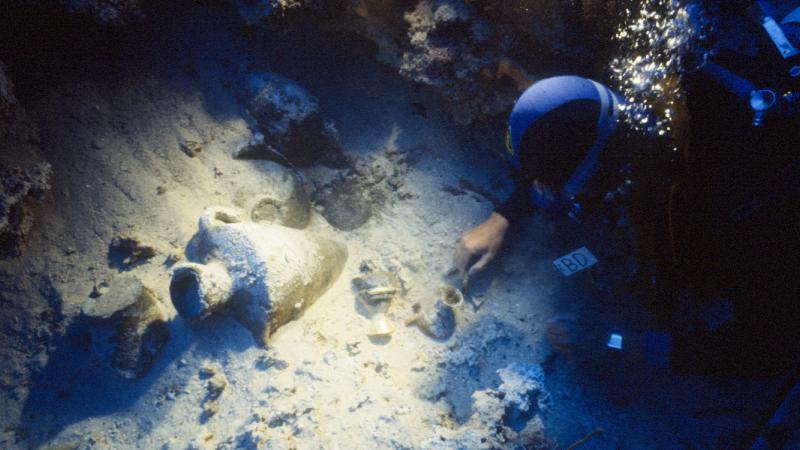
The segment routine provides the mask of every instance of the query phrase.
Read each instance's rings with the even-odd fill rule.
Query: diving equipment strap
[[[784,59],[787,59],[797,55],[800,53],[789,41],[781,28],[772,17],[767,16],[763,18],[762,25],[763,27]]]
[[[592,80],[590,80],[597,91],[601,100],[600,114],[598,120],[598,133],[593,145],[581,163],[562,189],[562,199],[566,200],[570,199],[580,192],[583,187],[594,174],[599,165],[599,158],[600,154],[605,147],[609,138],[616,128],[619,114],[619,103],[616,96],[606,87]]]

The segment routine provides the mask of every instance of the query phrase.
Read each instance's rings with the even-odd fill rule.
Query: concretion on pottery
[[[244,221],[244,214],[237,210],[226,208],[210,208],[205,211],[199,222],[199,233],[205,253],[205,264],[195,263],[182,264],[175,268],[170,289],[173,303],[180,314],[187,319],[197,319],[207,316],[224,307],[252,332],[258,342],[266,343],[268,336],[283,324],[297,317],[323,294],[339,276],[347,257],[346,247],[333,241],[315,236],[307,232],[277,225],[258,224]]]
[[[224,264],[218,261],[213,261],[208,264],[185,263],[179,266],[174,270],[170,290],[170,294],[176,309],[182,317],[190,319],[204,317],[212,313],[225,303],[232,295],[232,286],[233,282]]]

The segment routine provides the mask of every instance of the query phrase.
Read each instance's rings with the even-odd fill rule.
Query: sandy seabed
[[[25,158],[46,160],[53,166],[52,192],[36,210],[36,224],[22,258],[0,262],[0,267],[25,295],[64,314],[39,353],[11,352],[8,364],[29,367],[12,374],[4,394],[2,447],[101,448],[233,448],[249,445],[271,448],[417,448],[443,431],[460,429],[473,412],[471,393],[498,387],[497,371],[513,363],[544,365],[546,382],[539,416],[545,434],[565,447],[600,427],[584,448],[706,448],[753,420],[747,411],[736,412],[737,405],[755,403],[744,383],[720,384],[644,370],[626,381],[610,381],[600,354],[555,355],[543,337],[548,319],[571,314],[583,335],[601,342],[612,329],[641,334],[650,320],[635,300],[598,293],[586,272],[567,279],[556,270],[551,260],[588,243],[592,235],[568,220],[537,214],[512,229],[503,256],[473,283],[464,307],[458,311],[455,336],[441,343],[404,324],[415,302],[427,301],[444,282],[456,240],[463,231],[481,222],[511,186],[493,149],[502,144],[502,122],[464,128],[453,124],[436,98],[412,86],[373,59],[369,45],[351,36],[297,30],[279,35],[243,34],[233,11],[198,8],[152,22],[149,36],[131,40],[102,67],[82,66],[43,88],[26,107],[40,138],[26,147],[3,148],[6,154],[28,148]],[[236,143],[253,135],[233,94],[245,71],[255,69],[278,73],[299,83],[319,98],[323,111],[336,123],[347,157],[371,174],[397,173],[403,184],[387,189],[365,180],[363,185],[386,190],[379,195],[363,192],[373,206],[370,220],[352,231],[335,230],[315,213],[314,227],[347,245],[350,255],[341,277],[302,317],[283,326],[271,338],[268,350],[257,345],[248,331],[229,317],[216,317],[191,327],[170,306],[168,254],[181,254],[197,231],[197,219],[208,206],[235,206],[237,186],[271,182],[271,176],[248,161],[230,157]],[[62,338],[95,285],[118,274],[108,261],[108,244],[115,235],[134,233],[158,251],[158,256],[130,270],[162,298],[170,311],[170,340],[151,370],[140,380],[124,380],[97,364],[80,344]],[[350,283],[366,267],[398,273],[406,292],[392,304],[388,314],[397,329],[390,339],[368,339],[368,319],[359,308]],[[317,165],[301,169],[311,191],[339,177],[339,169]],[[209,371],[227,380],[213,417],[204,413]],[[607,397],[609,383],[630,383],[633,394],[625,407],[614,406]],[[188,157],[178,143],[187,137],[202,143],[201,153]]]

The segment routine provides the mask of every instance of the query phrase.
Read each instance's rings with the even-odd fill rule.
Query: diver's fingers
[[[453,265],[454,269],[458,271],[460,278],[464,276],[466,271],[466,267],[472,255],[462,244],[459,244],[454,253],[453,261]]]
[[[490,252],[485,252],[480,258],[469,270],[467,274],[470,276],[474,275],[479,272],[485,269],[486,266],[491,262],[495,255],[494,253]]]

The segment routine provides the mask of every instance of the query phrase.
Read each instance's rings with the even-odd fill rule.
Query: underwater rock
[[[93,351],[99,358],[125,378],[139,378],[151,367],[169,338],[169,332],[166,325],[165,316],[161,303],[156,294],[133,275],[125,274],[113,279],[108,291],[96,298],[89,298],[82,304],[82,315],[89,323]]]
[[[203,264],[187,263],[177,265],[173,272],[170,293],[174,305],[181,316],[190,320],[200,319],[220,310],[227,311],[252,332],[256,341],[265,345],[270,335],[283,324],[298,317],[325,292],[340,275],[347,257],[347,250],[344,245],[306,232],[282,226],[258,224],[244,220],[241,211],[223,208],[208,208],[199,220],[199,235],[204,245],[206,260]]]
[[[324,118],[319,107],[319,101],[302,87],[292,81],[278,75],[266,73],[251,73],[246,79],[240,94],[246,109],[258,124],[259,130],[265,137],[265,143],[275,148],[292,163],[305,165],[317,161],[324,155],[341,151],[338,134],[332,123]]]
[[[497,115],[510,109],[519,93],[509,84],[497,83],[495,76],[501,55],[496,45],[487,45],[492,32],[487,22],[476,15],[471,6],[457,0],[422,0],[403,17],[408,24],[408,37],[409,47],[403,54],[399,70],[401,75],[415,82],[428,86],[446,98],[449,111],[458,123],[467,124],[483,117]]]
[[[13,120],[17,112],[18,103],[16,98],[13,93],[13,84],[6,74],[6,67],[0,60],[0,137],[4,134],[5,125]]]
[[[232,153],[232,157],[235,159],[270,159],[271,156],[278,157],[280,155],[273,155],[264,140],[264,134],[257,132],[248,138],[243,139],[235,143]]]
[[[226,388],[228,384],[227,380],[223,374],[219,373],[213,376],[209,381],[207,386],[208,394],[208,398],[214,400],[218,399]]]
[[[33,224],[32,203],[37,200],[41,200],[46,192],[50,189],[49,179],[52,172],[49,164],[42,163],[25,169],[19,167],[9,168],[0,163],[0,257],[6,258],[20,255],[26,238]]]
[[[562,0],[472,0],[419,0],[414,2],[394,0],[361,0],[349,2],[328,2],[321,0],[279,0],[271,2],[281,14],[272,13],[275,20],[307,20],[307,15],[282,13],[302,7],[316,13],[315,17],[328,21],[330,26],[356,33],[373,42],[377,48],[376,58],[397,70],[401,76],[440,95],[447,110],[458,123],[465,124],[508,113],[519,95],[541,72],[542,68],[557,66],[584,68],[593,72],[605,68],[597,65],[610,60],[619,47],[613,40],[625,4],[620,0],[582,0],[566,2]]]
[[[491,389],[476,391],[472,394],[472,414],[466,423],[455,429],[437,427],[433,437],[421,443],[420,447],[427,450],[440,450],[458,448],[482,449],[505,448],[521,448],[554,449],[558,447],[545,436],[543,423],[537,414],[540,410],[539,404],[546,395],[543,389],[543,371],[539,365],[513,363],[505,368],[497,371],[503,381],[497,390]]]
[[[140,6],[141,0],[59,0],[63,3],[66,10],[72,12],[88,13],[95,17],[96,20],[105,25],[118,26],[123,26],[143,17]]]
[[[303,230],[309,223],[311,216],[311,205],[309,197],[303,185],[296,174],[280,165],[270,161],[253,160],[247,162],[247,171],[258,172],[259,176],[233,176],[232,187],[234,194],[234,203],[249,213],[250,220],[257,223],[270,223]],[[240,168],[240,172],[244,172],[245,168]]]
[[[158,254],[157,250],[153,247],[142,243],[142,241],[138,236],[130,235],[120,235],[112,238],[109,247],[108,255],[109,265],[120,270],[126,270],[143,263],[152,258]]]
[[[502,382],[497,390],[503,394],[504,413],[503,417],[504,423],[517,431],[522,430],[527,422],[541,409],[540,404],[544,397],[543,393],[544,383],[544,372],[541,366],[534,364],[513,363],[505,368],[496,371]]]

